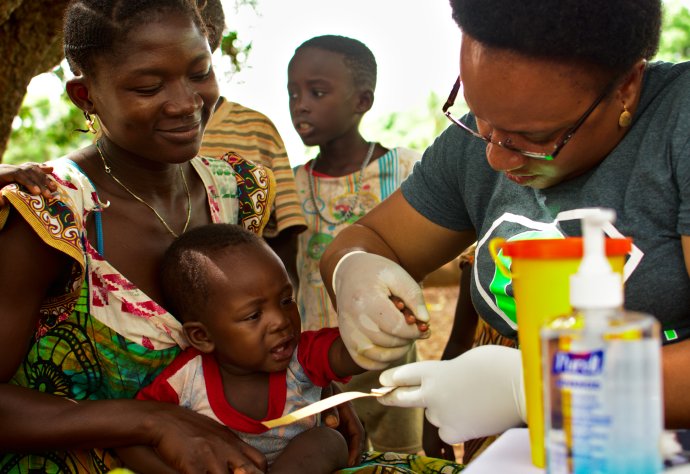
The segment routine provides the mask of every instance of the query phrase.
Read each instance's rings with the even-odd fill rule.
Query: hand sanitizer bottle
[[[615,219],[613,210],[594,208],[589,210],[583,220],[584,255],[577,273],[570,277],[570,301],[574,313],[551,320],[541,331],[544,383],[545,430],[547,457],[547,472],[551,474],[644,474],[661,472],[663,468],[660,450],[660,439],[663,426],[660,351],[660,329],[658,321],[650,315],[623,310],[623,283],[620,273],[613,272],[605,254],[603,226]]]

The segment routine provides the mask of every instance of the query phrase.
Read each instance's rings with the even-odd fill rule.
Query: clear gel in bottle
[[[573,313],[553,320],[541,330],[542,342],[547,472],[553,474],[649,474],[661,472],[663,468],[660,450],[660,440],[663,424],[659,323],[653,316],[623,310],[623,282],[620,274],[613,271],[605,255],[603,226],[615,219],[614,211],[596,208],[589,210],[583,221],[584,256],[577,273],[571,277],[570,298]]]

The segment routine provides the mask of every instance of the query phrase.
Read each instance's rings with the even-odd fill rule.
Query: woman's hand
[[[53,171],[53,167],[44,164],[32,163],[26,163],[17,166],[6,164],[0,164],[0,189],[8,184],[16,183],[22,185],[32,194],[36,195],[40,194],[49,199],[53,192],[57,190],[57,185],[53,180],[49,179],[49,175]],[[0,207],[6,206],[7,202],[0,194]]]
[[[267,464],[264,454],[240,440],[231,430],[208,417],[196,413],[191,410],[174,405],[155,402],[140,402],[153,404],[155,415],[145,422],[152,436],[152,446],[163,461],[178,472],[196,474],[216,473],[255,474],[267,472]]]
[[[321,415],[325,425],[331,428],[338,430],[345,439],[348,446],[348,466],[351,467],[359,463],[362,454],[365,450],[366,434],[363,426],[350,401],[324,411]],[[336,384],[332,383],[322,390],[322,399],[327,398],[331,396],[343,392]]]
[[[434,425],[439,427],[439,437],[447,443],[453,444],[480,437],[497,434],[526,422],[526,414],[520,350],[497,345],[487,345],[472,349],[450,361],[423,361],[389,369],[381,374],[380,381],[383,386],[399,387],[390,393],[378,399],[382,404],[403,407],[425,407],[426,418]]]
[[[338,323],[342,338],[352,358],[360,367],[371,370],[384,368],[392,361],[398,359],[407,353],[412,343],[420,337],[429,337],[428,326],[429,316],[423,299],[422,290],[412,277],[396,263],[379,255],[359,251],[346,254],[338,263],[333,273],[333,284],[338,310]],[[398,301],[393,301],[391,297],[397,297]]]

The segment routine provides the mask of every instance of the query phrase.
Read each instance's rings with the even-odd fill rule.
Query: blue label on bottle
[[[603,362],[604,354],[603,350],[582,353],[556,352],[553,359],[552,374],[575,374],[589,376],[601,375],[603,368]]]

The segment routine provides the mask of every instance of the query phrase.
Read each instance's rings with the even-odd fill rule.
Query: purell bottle
[[[589,209],[583,220],[584,255],[577,273],[570,277],[570,302],[575,312],[552,321],[541,330],[544,383],[545,430],[547,457],[547,472],[551,474],[649,474],[662,472],[660,440],[663,425],[659,325],[656,319],[650,315],[623,310],[623,284],[620,274],[613,272],[604,252],[603,226],[616,218],[613,210]]]

